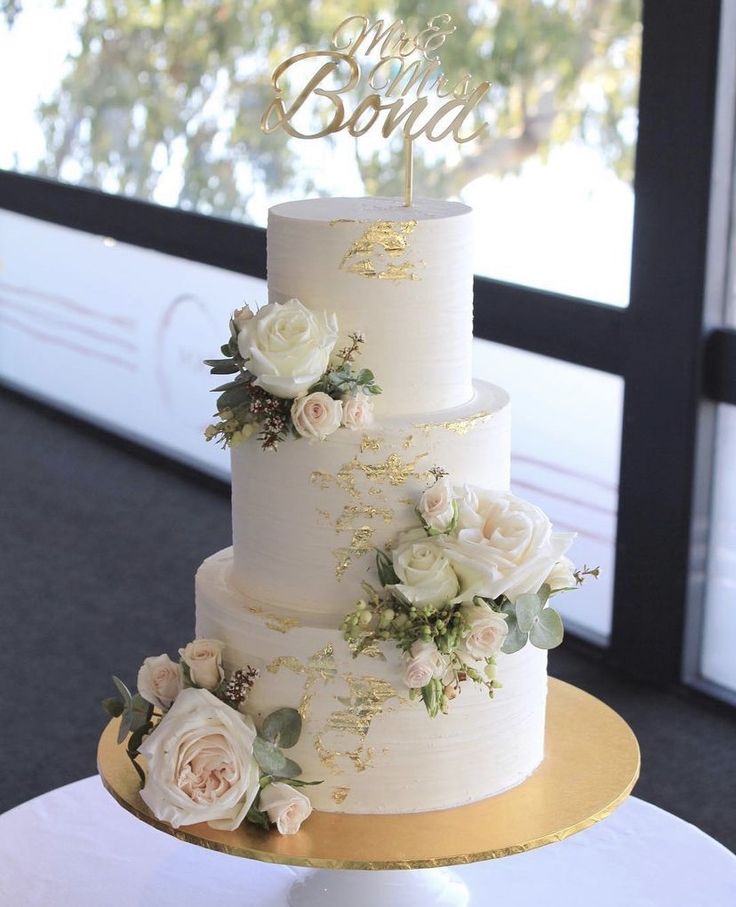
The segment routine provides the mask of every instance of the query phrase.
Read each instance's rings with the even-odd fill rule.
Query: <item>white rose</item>
[[[575,576],[575,567],[572,561],[566,557],[562,557],[553,567],[544,582],[550,587],[551,592],[559,591],[563,589],[575,588],[578,585]]]
[[[505,616],[492,610],[486,603],[478,605],[472,604],[462,606],[461,611],[467,629],[464,634],[463,641],[464,653],[477,660],[488,658],[500,651],[508,632],[508,627]]]
[[[404,674],[404,681],[408,688],[422,688],[433,679],[441,679],[447,675],[449,660],[447,656],[441,654],[433,642],[417,641],[410,648],[409,657]]]
[[[362,392],[358,392],[354,396],[346,395],[342,398],[342,425],[352,430],[360,429],[368,426],[373,423],[373,405],[372,398],[368,395]]]
[[[509,493],[467,488],[460,505],[457,538],[440,536],[439,540],[460,581],[461,590],[457,601],[471,601],[476,594],[492,600],[503,594],[513,602],[522,594],[538,591],[553,567],[560,559],[575,538],[575,533],[555,532],[548,518],[541,509]]]
[[[187,688],[181,692],[170,709],[140,747],[140,751],[147,761],[146,781],[140,795],[157,819],[167,822],[174,827],[204,822],[221,829],[233,830],[242,823],[259,790],[259,770],[252,751],[256,732],[251,720],[223,703],[206,690]]]
[[[291,299],[282,304],[272,302],[258,310],[254,317],[243,323],[238,335],[238,346],[249,370],[256,378],[255,384],[277,397],[291,399],[302,396],[327,370],[330,355],[337,340],[337,320],[334,314],[312,312],[296,299]]]
[[[156,656],[147,657],[139,670],[137,678],[137,689],[141,696],[148,702],[164,711],[169,709],[182,688],[181,667],[171,660],[167,654]]]
[[[295,428],[301,436],[322,441],[341,426],[343,402],[334,399],[322,392],[316,392],[294,400],[291,409],[291,417]]]
[[[289,785],[282,782],[272,782],[263,789],[260,796],[259,808],[267,813],[270,821],[276,824],[279,833],[285,835],[295,834],[299,829],[303,821],[307,819],[312,811],[311,803],[306,796]]]
[[[429,488],[425,490],[421,497],[418,508],[421,517],[427,527],[437,533],[447,532],[452,526],[457,510],[457,506],[455,502],[453,489],[449,479],[446,475]]]
[[[246,324],[249,321],[254,317],[254,313],[247,304],[233,312],[232,318],[236,329],[239,333]]]
[[[458,593],[459,588],[458,579],[446,556],[435,540],[428,538],[423,529],[417,529],[402,534],[399,538],[399,543],[392,553],[393,568],[400,582],[390,588],[394,589],[407,601],[419,608],[442,605],[453,599]]]
[[[179,650],[179,654],[182,660],[188,667],[192,683],[196,686],[209,690],[214,690],[219,686],[224,677],[224,671],[222,665],[222,651],[225,645],[218,640],[198,639],[191,642],[184,648]]]

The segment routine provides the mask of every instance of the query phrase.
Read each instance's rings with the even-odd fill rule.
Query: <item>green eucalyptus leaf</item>
[[[537,595],[543,607],[547,604],[551,594],[551,587],[546,583],[541,586],[541,587],[537,593]]]
[[[379,579],[383,586],[399,584],[400,580],[394,570],[392,560],[390,556],[380,549],[376,549],[376,561]]]
[[[515,613],[519,628],[522,632],[527,633],[531,630],[535,620],[539,615],[542,609],[542,604],[536,594],[528,593],[519,596],[516,600],[515,605]]]
[[[131,732],[135,732],[148,723],[153,712],[153,705],[146,700],[137,692],[132,699],[130,707],[131,716],[130,721],[130,728]]]
[[[124,712],[124,703],[119,699],[115,697],[112,697],[101,700],[101,705],[112,718],[119,717]]]
[[[260,768],[266,773],[279,778],[291,777],[300,775],[302,770],[298,764],[284,756],[282,752],[271,742],[257,736],[254,741],[253,750],[254,756]]]
[[[130,691],[121,679],[114,675],[113,674],[112,680],[122,697],[123,703],[125,708],[129,707],[132,703],[132,695]]]
[[[509,630],[502,647],[502,652],[510,655],[522,649],[526,644],[528,640],[528,633],[521,630],[513,612],[505,612],[507,615],[507,625]]]
[[[564,632],[562,620],[558,612],[548,607],[542,611],[531,630],[529,636],[530,642],[536,647],[542,649],[550,649],[559,646],[563,640]]]
[[[298,710],[291,708],[282,708],[273,712],[264,719],[260,732],[261,737],[279,747],[287,749],[292,747],[297,743],[301,733],[302,725],[302,720]]]
[[[358,374],[355,379],[358,384],[363,385],[369,384],[374,381],[375,377],[372,371],[368,369],[362,369]]]
[[[222,392],[230,390],[236,388],[245,383],[242,374],[235,379],[219,386],[211,389],[213,393],[214,392]]]
[[[373,395],[378,395],[382,393],[382,388],[377,385],[373,384],[369,385],[365,385],[363,388],[364,392],[369,393]]]

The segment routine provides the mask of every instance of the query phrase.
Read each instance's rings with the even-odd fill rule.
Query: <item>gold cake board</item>
[[[283,836],[246,823],[234,832],[217,831],[202,823],[176,829],[154,818],[140,797],[140,781],[122,746],[116,743],[118,719],[111,721],[101,736],[98,749],[98,767],[104,786],[121,805],[143,821],[179,839],[231,855],[263,861],[325,869],[387,870],[433,868],[493,859],[523,852],[563,839],[607,817],[629,795],[639,775],[640,755],[635,735],[620,716],[596,698],[565,682],[550,678],[549,687],[544,761],[531,777],[517,787],[491,798],[453,809],[401,815],[349,815],[314,811],[297,835]],[[473,772],[473,763],[467,759],[458,762],[457,772]],[[487,752],[478,752],[473,759],[494,758],[491,745]]]

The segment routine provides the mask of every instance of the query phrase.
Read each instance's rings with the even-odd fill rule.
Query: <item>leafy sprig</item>
[[[223,447],[234,448],[256,433],[264,450],[274,450],[290,436],[298,437],[291,418],[292,399],[278,397],[257,386],[255,377],[247,368],[248,359],[243,357],[238,346],[238,326],[233,316],[229,322],[230,338],[220,349],[222,358],[204,360],[213,375],[235,375],[231,380],[212,389],[219,394],[216,406],[215,421],[205,429],[205,439],[218,441]],[[310,387],[308,393],[321,391],[336,399],[361,393],[376,395],[383,391],[376,383],[374,374],[368,369],[355,369],[354,363],[364,339],[360,333],[349,334],[350,345],[341,350],[322,377]]]

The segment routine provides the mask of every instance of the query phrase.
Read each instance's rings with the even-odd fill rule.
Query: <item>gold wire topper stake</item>
[[[404,207],[411,207],[413,196],[413,157],[412,138],[404,136],[404,174],[405,178],[404,191]]]
[[[272,73],[271,82],[275,95],[262,114],[260,128],[266,134],[282,129],[293,138],[316,139],[345,130],[354,137],[363,135],[376,126],[382,115],[381,136],[388,138],[397,130],[403,133],[405,178],[404,206],[411,207],[413,191],[413,142],[422,135],[434,143],[451,135],[456,143],[463,144],[477,138],[487,127],[487,122],[473,123],[473,115],[489,91],[490,83],[484,80],[474,85],[472,74],[466,73],[454,82],[444,74],[438,51],[456,30],[448,13],[433,16],[415,35],[406,30],[403,20],[398,19],[385,26],[381,18],[371,24],[366,16],[350,15],[336,28],[332,36],[332,49],[306,51],[295,54],[278,64]],[[346,110],[345,94],[363,88],[362,97],[352,110]]]

